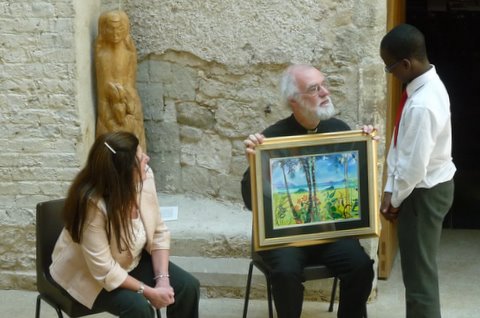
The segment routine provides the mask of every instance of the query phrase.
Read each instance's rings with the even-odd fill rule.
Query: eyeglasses
[[[388,66],[386,66],[384,67],[384,71],[387,73],[391,73],[394,68],[401,62],[403,61],[401,60],[398,61]]]
[[[324,89],[322,90],[328,91],[327,85],[325,84],[320,85],[316,84],[317,85],[310,86],[306,91],[302,93],[297,93],[300,95],[305,95],[314,96],[318,95],[321,90]]]

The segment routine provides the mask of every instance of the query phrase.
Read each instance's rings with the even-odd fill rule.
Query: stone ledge
[[[169,194],[159,193],[159,201],[161,206],[178,206],[178,220],[168,221],[166,222],[171,232],[172,239],[171,254],[176,256],[215,257],[250,258],[251,231],[252,221],[251,212],[245,209],[242,205],[233,203],[216,201],[208,198],[185,195]]]
[[[210,298],[224,297],[240,298],[244,296],[250,258],[252,217],[251,212],[238,203],[222,202],[209,198],[198,196],[159,193],[159,201],[161,206],[178,206],[178,220],[166,221],[172,235],[171,255],[172,261],[191,273],[200,280],[203,295]],[[329,300],[333,279],[323,279],[305,282],[305,299],[312,300]],[[263,274],[255,268],[253,275],[251,295],[252,299],[266,297],[266,283]],[[372,254],[376,248],[370,239],[361,240],[368,253]]]
[[[227,297],[232,298],[242,298],[244,297],[250,259],[244,258],[219,258],[197,257],[171,256],[171,261],[196,277],[201,283],[202,294],[207,298]],[[310,300],[317,300],[328,301],[333,282],[333,278],[305,282],[305,299]],[[266,280],[262,272],[255,268],[252,275],[251,292],[251,299],[266,298]]]
[[[191,273],[200,280],[203,296],[210,298],[225,297],[240,298],[244,296],[250,258],[251,234],[252,219],[251,212],[238,203],[223,202],[199,196],[159,193],[158,197],[161,206],[178,206],[178,220],[167,221],[167,225],[171,231],[172,235],[171,257],[172,261]],[[33,271],[1,271],[0,276],[0,287],[7,288],[13,287],[28,290],[36,290],[34,268]],[[305,282],[305,299],[328,300],[332,283],[332,279]],[[266,283],[263,274],[255,268],[253,275],[251,295],[252,299],[266,297]]]
[[[171,260],[198,278],[201,284],[202,294],[208,298],[226,297],[233,298],[244,298],[250,259],[252,217],[251,212],[239,204],[228,203],[202,197],[159,193],[159,201],[161,206],[178,206],[178,220],[166,222],[172,234]],[[333,279],[319,280],[305,282],[305,300],[329,300]],[[251,299],[266,298],[266,281],[264,275],[258,269],[254,268],[251,289]]]

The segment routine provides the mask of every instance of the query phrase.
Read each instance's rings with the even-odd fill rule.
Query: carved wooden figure
[[[99,30],[95,46],[95,62],[97,82],[97,119],[96,132],[97,136],[106,132],[122,130],[132,132],[138,137],[141,147],[147,152],[141,101],[137,92],[136,85],[137,58],[135,45],[130,35],[130,25],[128,17],[124,11],[109,11],[102,14],[99,19],[98,30]]]

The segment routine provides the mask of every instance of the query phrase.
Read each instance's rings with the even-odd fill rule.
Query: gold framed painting
[[[263,143],[255,148],[255,154],[249,157],[252,198],[253,226],[253,246],[256,251],[288,246],[302,246],[325,243],[338,238],[351,236],[358,237],[378,236],[380,223],[378,214],[376,144],[371,136],[358,130],[352,131],[283,137],[266,138]]]

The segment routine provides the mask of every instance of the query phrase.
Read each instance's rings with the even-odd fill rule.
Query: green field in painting
[[[308,212],[309,208],[309,195],[308,191],[299,191],[290,194],[293,205],[292,209],[286,193],[275,193],[273,196],[274,226],[279,227],[293,225],[319,223],[344,220],[359,219],[358,192],[356,188],[352,188],[344,189],[339,188],[333,189],[317,191],[317,199],[314,205],[311,213]]]

